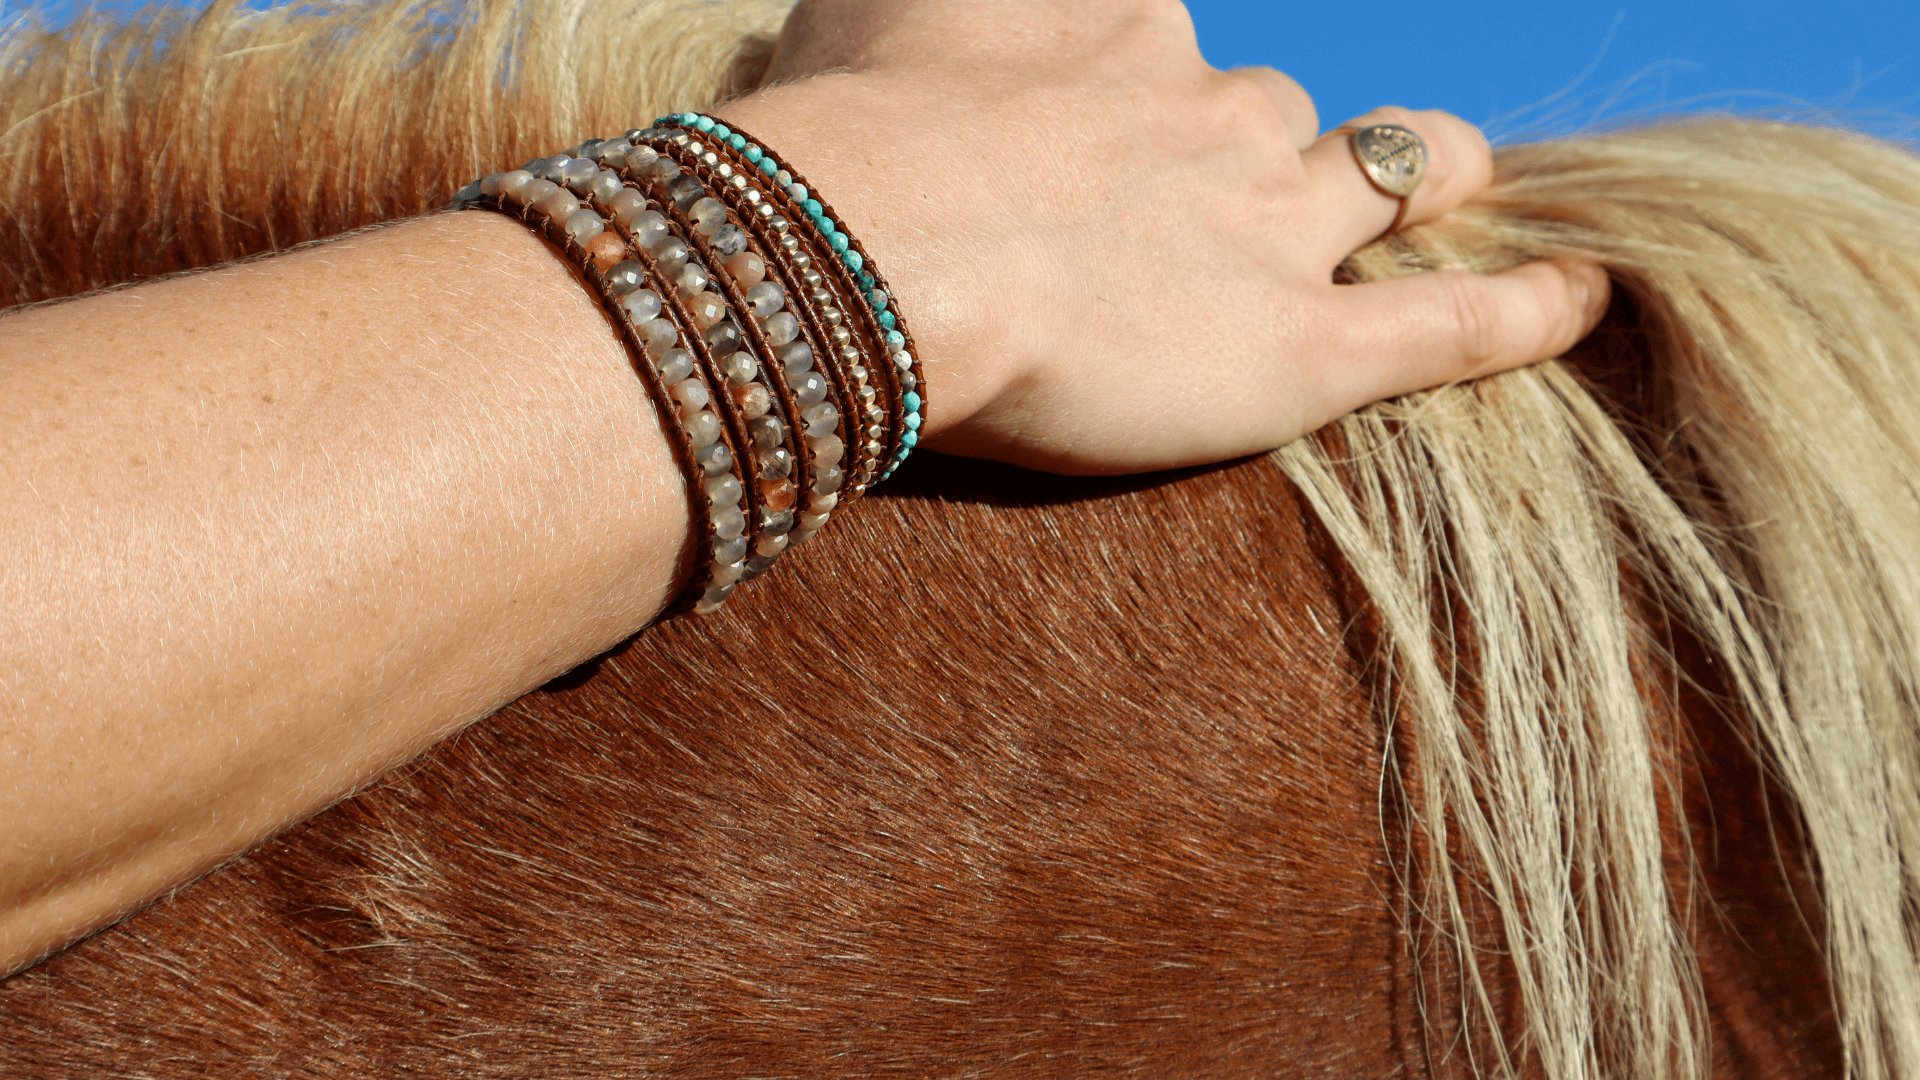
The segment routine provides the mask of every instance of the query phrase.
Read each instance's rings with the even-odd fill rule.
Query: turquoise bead
[[[905,423],[908,429],[913,432],[917,432],[922,422],[920,415],[917,413],[909,413],[905,419]]]
[[[911,448],[917,444],[918,440],[917,432],[910,430],[902,434],[901,441],[901,445],[907,448]]]
[[[697,114],[690,112],[685,112],[678,115],[677,119],[684,124],[695,124],[700,118]]]
[[[921,407],[923,398],[915,391],[908,391],[903,398],[903,403],[906,409],[910,413],[918,413]]]
[[[729,136],[727,141],[734,149],[739,150],[743,148],[747,145],[745,137],[736,133]]]
[[[700,116],[693,121],[693,126],[704,133],[710,132],[715,128],[715,123],[710,117]]]
[[[859,271],[864,262],[864,258],[858,251],[849,250],[842,252],[841,257],[844,263],[853,271]]]
[[[885,310],[886,304],[886,296],[877,290],[873,290],[870,286],[865,286],[868,290],[866,296],[869,305],[877,311]]]
[[[810,217],[810,221],[823,237],[830,235],[834,230],[832,220],[822,215],[818,215]]]
[[[845,233],[835,230],[828,238],[829,245],[836,253],[846,251],[848,247],[848,238]]]
[[[732,133],[731,129],[722,124],[716,123],[710,129],[717,139],[727,139]]]
[[[764,156],[758,164],[762,172],[770,176],[777,172],[778,168],[773,158],[769,156]]]
[[[759,163],[765,155],[765,151],[756,144],[750,144],[745,147],[744,155],[747,160],[752,163]]]
[[[878,314],[878,320],[880,324],[889,330],[893,329],[897,323],[897,319],[894,313],[890,311],[884,311]]]
[[[811,219],[820,216],[823,212],[823,205],[817,198],[808,198],[801,205],[803,209]]]
[[[905,339],[903,334],[896,330],[887,332],[886,339],[890,351],[904,347]]]

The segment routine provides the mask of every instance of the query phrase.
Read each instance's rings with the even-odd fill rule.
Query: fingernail
[[[1609,295],[1609,283],[1604,269],[1596,264],[1588,262],[1568,262],[1563,265],[1573,285],[1580,308],[1589,325],[1596,323],[1604,313]]]

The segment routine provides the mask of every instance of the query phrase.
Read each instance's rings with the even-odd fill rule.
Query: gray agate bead
[[[792,377],[810,369],[813,362],[813,354],[810,346],[805,341],[795,341],[777,348],[776,354],[788,376]]]
[[[728,540],[740,538],[745,531],[746,521],[745,514],[737,507],[715,508],[711,516],[715,530],[716,537]]]
[[[653,210],[643,210],[634,217],[630,226],[634,242],[645,250],[654,251],[669,239],[671,235],[668,223],[663,214]]]
[[[705,474],[709,476],[731,471],[734,459],[730,450],[725,443],[717,441],[696,451],[695,460]]]
[[[692,204],[687,211],[689,220],[694,229],[703,237],[712,236],[726,221],[726,211],[724,205],[717,200],[710,197],[703,197]]]
[[[671,387],[689,378],[692,372],[694,360],[690,352],[683,349],[669,349],[662,356],[657,366],[663,385]]]
[[[658,294],[649,289],[640,289],[625,295],[622,299],[622,306],[636,325],[643,324],[658,317],[662,310],[662,302]]]
[[[785,441],[785,425],[777,416],[767,415],[751,421],[748,425],[748,434],[755,447],[764,450],[782,445]]]
[[[621,224],[632,229],[638,219],[646,210],[645,198],[641,193],[631,188],[621,187],[609,197],[601,200],[612,217]]]
[[[755,316],[764,320],[779,312],[784,305],[784,291],[778,283],[765,281],[746,290],[745,300],[752,306]]]
[[[519,190],[508,197],[523,205],[533,205],[560,190],[559,186],[545,179],[535,178],[520,186]]]
[[[686,418],[685,427],[692,443],[697,448],[705,447],[718,441],[721,433],[721,426],[717,415],[710,411],[701,411]]]
[[[575,209],[565,220],[565,229],[574,243],[584,246],[588,242],[605,231],[605,222],[596,211],[586,208]]]
[[[694,176],[679,176],[666,185],[666,196],[683,212],[706,195],[705,187]]]
[[[716,540],[712,548],[715,561],[723,565],[730,565],[740,562],[747,552],[748,542],[744,536]]]
[[[793,342],[799,337],[801,327],[797,319],[791,313],[780,311],[765,319],[764,328],[769,344],[777,348]]]
[[[824,401],[802,410],[801,417],[806,426],[806,433],[811,436],[823,436],[834,432],[838,425],[839,415],[837,408],[830,403]]]
[[[616,297],[625,297],[640,288],[644,282],[644,273],[640,264],[635,260],[627,259],[616,264],[607,271],[604,276],[609,288]],[[657,312],[647,315],[650,320]]]
[[[600,170],[594,162],[585,158],[568,158],[558,168],[558,181],[578,194],[585,195],[593,179]]]
[[[817,372],[809,370],[796,377],[791,378],[790,382],[796,402],[804,409],[825,401],[829,388],[826,379]]]
[[[586,193],[604,205],[609,203],[612,198],[625,189],[619,176],[614,172],[602,169],[593,176],[586,186]]]
[[[752,382],[758,373],[759,365],[749,352],[742,350],[726,355],[721,362],[721,369],[726,378],[736,386],[744,386]]]

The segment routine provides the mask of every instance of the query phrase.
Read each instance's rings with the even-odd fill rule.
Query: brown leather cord
[[[748,552],[753,550],[763,501],[750,475],[757,456],[749,453],[753,443],[728,387],[729,381],[720,367],[720,358],[706,340],[704,331],[698,329],[680,296],[677,285],[660,272],[654,256],[632,241],[631,234],[625,234],[629,249],[641,255],[651,278],[665,282],[661,294],[664,308],[673,308],[689,346],[707,380],[714,410],[722,416],[723,437],[728,440],[743,488],[741,504],[748,523],[742,535],[748,537]],[[647,196],[649,208],[659,211],[673,227],[673,235],[696,252],[711,254],[699,241],[691,224],[664,194],[664,185],[649,186],[646,178],[635,179],[623,168],[612,170],[630,181],[643,196]],[[730,301],[728,314],[738,326],[742,316]],[[724,275],[703,258],[711,276],[716,282]]]
[[[905,429],[904,393],[885,343],[885,330],[866,301],[856,274],[826,245],[796,199],[725,141],[678,128],[746,172],[750,181],[758,181],[779,209],[809,246],[825,253],[814,261],[830,263],[831,269],[822,271],[823,276],[840,279],[843,292],[851,294],[859,314],[853,315],[871,339],[870,357],[878,356],[878,370],[874,362],[867,363],[870,385],[885,386],[887,418],[877,470],[883,473],[899,448]],[[876,289],[888,296],[905,348],[912,357],[916,387],[924,387],[926,381],[918,347],[897,306],[897,298],[871,256],[853,235],[848,234],[849,249],[861,253],[864,272],[873,278]],[[777,170],[786,171],[794,182],[806,185],[812,198],[821,203],[821,214],[837,222],[842,220],[820,193],[796,170],[759,139],[733,125],[727,125],[733,133],[760,147],[765,157],[772,159]],[[920,392],[923,428],[927,414],[926,394]],[[854,413],[862,430],[866,426],[863,408]],[[854,444],[864,449],[865,438]]]
[[[765,245],[785,271],[793,313],[799,318],[815,356],[815,366],[827,380],[841,415],[844,447],[840,466],[845,477],[839,492],[841,502],[850,502],[861,494],[854,481],[856,470],[847,466],[855,461],[863,443],[859,427],[861,412],[850,365],[841,357],[839,347],[831,342],[831,328],[813,294],[813,288],[804,284],[804,271],[796,266],[770,221],[751,211],[738,215],[749,222],[749,232]],[[727,187],[686,145],[693,138],[675,140],[672,136],[686,133],[675,131],[663,138],[647,142],[685,168],[697,169],[713,179],[708,190]],[[846,299],[831,288],[832,276],[822,270],[819,276],[846,322]],[[811,269],[818,267],[823,257],[814,251],[806,251]],[[802,494],[811,496],[811,464],[808,482]],[[796,235],[796,242],[805,245],[805,235]],[[754,174],[743,172],[752,185]],[[795,234],[789,222],[789,235]]]
[[[710,242],[694,228],[690,219],[665,194],[665,184],[655,185],[661,213],[680,226],[686,239],[709,269],[717,290],[725,297],[749,350],[760,363],[764,381],[774,402],[774,412],[787,428],[784,444],[793,458],[798,476],[789,475],[795,487],[795,505],[791,508],[795,523],[804,510],[810,488],[813,452],[805,439],[799,417],[800,409],[784,376],[784,371],[741,289],[713,251]],[[727,205],[727,201],[719,192],[726,186],[715,179],[694,175],[708,194]],[[755,478],[756,514],[752,521],[757,540],[762,528],[759,507],[765,506]],[[682,176],[693,172],[681,155],[663,155],[682,167]],[[772,267],[771,257],[750,245],[749,249],[760,256]],[[778,282],[787,293],[791,307],[793,293],[786,283]],[[730,213],[729,222],[740,226],[739,214]],[[757,454],[752,464],[757,475]],[[729,407],[734,407],[729,388]],[[756,234],[748,227],[750,238]]]
[[[879,471],[884,471],[900,449],[900,436],[906,432],[904,394],[900,388],[900,380],[893,366],[893,351],[885,347],[885,331],[872,307],[868,306],[857,275],[829,249],[826,257],[857,300],[861,318],[872,333],[885,375],[884,379],[893,397],[887,418],[887,434],[879,460]],[[906,329],[906,316],[900,313],[899,300],[871,254],[850,232],[847,236],[847,250],[860,253],[860,272],[874,278],[874,288],[886,294],[893,317],[893,327],[905,341],[902,346],[908,355],[914,357],[914,384],[920,389],[920,424],[924,430],[927,414],[927,395],[924,390],[927,380],[913,332]],[[719,142],[713,151],[747,169],[750,178],[766,179],[768,188],[775,188],[772,196],[789,221],[794,221],[798,230],[803,224],[807,234],[815,232],[804,208],[779,184],[774,184],[737,150],[722,140],[708,138],[708,142]],[[727,126],[733,134],[755,144],[766,158],[772,158],[775,167],[793,178],[793,183],[804,184],[807,193],[820,203],[820,213],[833,221],[841,221],[841,217],[799,171],[758,138],[732,125]],[[870,364],[867,371],[874,372],[874,365]]]

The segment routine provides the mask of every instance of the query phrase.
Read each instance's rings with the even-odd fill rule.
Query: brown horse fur
[[[1621,288],[1605,327],[1562,362],[1373,408],[1277,454],[1172,476],[1074,481],[928,455],[716,618],[671,622],[452,739],[392,777],[97,936],[0,983],[0,1076],[892,1076],[1891,1075],[1910,1060],[1911,906],[1871,872],[1883,841],[1899,866],[1910,820],[1897,783],[1856,800],[1822,797],[1819,775],[1867,792],[1850,743],[1897,778],[1913,747],[1910,567],[1920,530],[1906,514],[1920,453],[1903,432],[1920,366],[1920,164],[1844,134],[1729,123],[1509,151],[1487,205],[1356,256],[1353,279],[1570,252],[1606,260]],[[248,15],[225,5],[150,29],[0,38],[0,259],[9,303],[37,300],[259,252],[427,208],[467,177],[750,81],[778,5],[601,5],[555,36],[535,6],[475,5],[449,24],[392,3]]]
[[[750,599],[709,620],[672,622],[434,750],[415,765],[203,881],[3,985],[0,1073],[12,1077],[363,1076],[1363,1076],[1464,1074],[1471,1046],[1454,1039],[1454,975],[1412,951],[1406,874],[1419,872],[1418,845],[1381,788],[1382,762],[1396,753],[1376,697],[1378,646],[1366,599],[1283,476],[1265,458],[1171,478],[1094,483],[936,457],[916,465],[847,525],[856,540],[810,546]],[[1816,899],[1791,889],[1766,851],[1783,814],[1731,730],[1676,693],[1669,671],[1646,660],[1702,878],[1691,919],[1714,1012],[1717,1075],[1786,1078],[1834,1073],[1840,1057],[1819,958]]]

